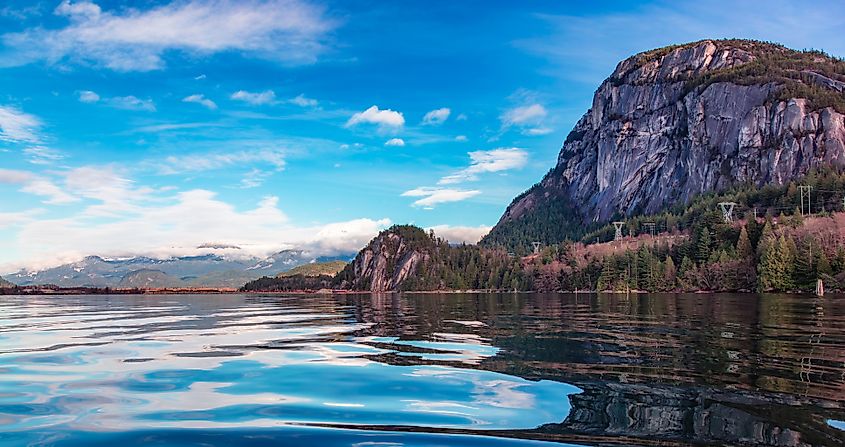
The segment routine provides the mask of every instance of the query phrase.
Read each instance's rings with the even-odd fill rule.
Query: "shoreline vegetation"
[[[464,294],[531,294],[535,293],[546,294],[588,295],[599,294],[626,295],[657,294],[675,295],[686,294],[707,295],[726,292],[701,290],[689,292],[681,291],[660,291],[656,292],[635,289],[627,290],[559,290],[553,291],[485,289],[451,290],[415,290],[393,291],[363,291],[332,289],[324,290],[262,291],[246,291],[228,288],[224,289],[206,288],[193,289],[175,288],[133,289],[76,287],[62,288],[47,288],[36,286],[8,287],[0,288],[0,295],[37,296],[107,295],[276,295],[280,296],[347,295],[441,295]],[[790,292],[776,292],[779,294],[810,296],[807,292],[798,291]],[[759,294],[760,292],[750,290],[730,291],[734,294],[738,293]],[[840,295],[845,296],[843,293],[834,292],[830,295]]]

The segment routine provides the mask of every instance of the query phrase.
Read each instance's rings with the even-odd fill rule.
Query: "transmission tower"
[[[539,253],[539,247],[541,246],[541,242],[535,241],[533,243],[532,241],[533,249],[533,253],[535,254]]]
[[[811,205],[810,199],[812,186],[806,185],[802,185],[797,188],[799,188],[801,208],[801,215],[803,216],[806,214],[812,214]],[[805,209],[805,195],[806,197],[806,212]]]
[[[617,222],[613,222],[613,224],[615,228],[615,234],[614,239],[615,241],[619,241],[623,239],[622,229],[624,225],[624,222],[618,221]]]
[[[737,204],[734,202],[719,202],[718,205],[721,209],[725,223],[729,223],[733,221],[733,212],[734,208]]]

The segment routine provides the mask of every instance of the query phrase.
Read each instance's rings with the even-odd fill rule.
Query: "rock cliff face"
[[[403,282],[414,275],[420,266],[430,258],[430,254],[434,247],[434,242],[421,229],[409,226],[397,226],[381,233],[364,248],[347,267],[337,275],[336,280],[340,288],[356,290],[365,290],[375,292],[382,292],[398,290]]]
[[[617,216],[656,212],[704,192],[722,190],[739,183],[784,183],[821,166],[845,167],[845,121],[840,104],[845,104],[845,64],[819,53],[799,53],[776,45],[747,41],[705,41],[639,54],[621,62],[595,93],[591,109],[580,119],[562,147],[556,166],[543,180],[511,203],[492,234],[494,238],[504,225],[527,216],[543,204],[555,199],[576,211],[579,222],[605,222]]]

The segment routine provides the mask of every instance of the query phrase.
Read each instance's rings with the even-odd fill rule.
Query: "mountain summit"
[[[513,200],[496,226],[481,243],[525,247],[533,240],[552,243],[581,237],[591,226],[626,216],[657,212],[708,191],[722,191],[736,184],[782,184],[820,167],[845,168],[845,62],[817,51],[795,51],[776,44],[743,40],[706,40],[644,52],[622,61],[595,92],[591,109],[586,112],[565,140],[556,165],[540,182]]]

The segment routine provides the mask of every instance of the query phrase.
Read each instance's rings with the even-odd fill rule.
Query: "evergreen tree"
[[[755,254],[747,231],[745,225],[741,230],[735,249],[738,260],[735,279],[736,279],[736,288],[742,290],[752,290],[756,288]]]
[[[681,263],[677,280],[680,286],[684,290],[694,290],[697,285],[696,273],[697,274],[695,263],[688,256],[684,256]]]
[[[736,247],[736,251],[737,257],[741,260],[753,262],[754,257],[754,253],[746,226],[743,226],[740,232]]]
[[[618,276],[618,273],[616,267],[616,262],[613,256],[609,255],[604,258],[603,263],[603,267],[596,286],[598,291],[611,290],[615,289]]]
[[[801,250],[798,251],[794,265],[794,274],[793,281],[796,287],[802,290],[813,290],[815,287],[817,276],[815,262],[815,257],[813,243],[809,238],[802,244]]]
[[[782,291],[792,291],[795,287],[794,276],[795,266],[795,262],[797,255],[797,249],[794,240],[782,233],[779,240],[780,249],[782,253],[784,266],[784,275]]]
[[[832,269],[828,258],[826,254],[823,250],[819,250],[819,254],[816,266],[817,275],[820,277],[823,276],[829,276],[833,274],[833,270]]]
[[[711,250],[711,239],[709,227],[702,225],[697,229],[693,243],[694,243],[694,252],[695,260],[700,264],[707,262],[710,256]]]
[[[764,234],[758,246],[758,250],[760,253],[760,262],[757,269],[758,273],[758,290],[762,292],[775,291],[779,290],[784,273],[783,257],[777,240],[770,230],[767,234],[766,228],[771,228],[767,222]]]
[[[664,267],[664,272],[663,277],[664,285],[665,289],[670,291],[675,289],[676,285],[676,281],[677,273],[675,265],[673,260],[671,256],[667,258]]]

